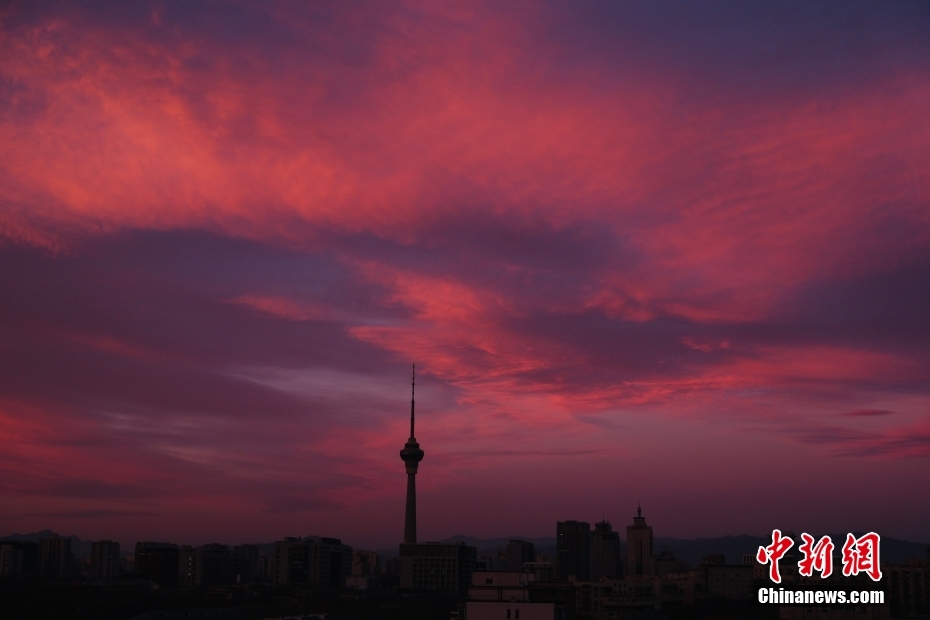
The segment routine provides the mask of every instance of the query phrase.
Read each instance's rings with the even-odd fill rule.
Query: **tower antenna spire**
[[[414,362],[412,371],[411,398],[411,409],[410,432],[410,436],[411,438],[415,437],[414,429],[415,413],[414,415],[415,399],[415,364]]]

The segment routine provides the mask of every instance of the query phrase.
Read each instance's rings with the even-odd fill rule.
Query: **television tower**
[[[410,437],[399,454],[406,465],[407,481],[406,510],[405,517],[404,544],[413,544],[417,543],[416,528],[416,499],[415,478],[419,462],[424,458],[424,453],[415,439],[414,426],[415,419],[414,412],[415,401],[414,397],[415,391],[415,363],[413,366],[410,423]]]

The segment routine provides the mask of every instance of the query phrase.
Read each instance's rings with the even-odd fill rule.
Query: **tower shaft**
[[[415,473],[408,473],[407,478],[406,511],[405,515],[404,544],[414,544],[417,542],[416,525],[416,496]]]

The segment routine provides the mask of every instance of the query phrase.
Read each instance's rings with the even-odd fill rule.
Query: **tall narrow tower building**
[[[647,525],[645,519],[642,515],[641,507],[638,507],[633,526],[627,526],[627,556],[626,575],[654,575],[654,557],[652,552],[653,542],[653,528]]]
[[[416,522],[416,490],[415,479],[419,462],[424,458],[424,454],[415,438],[415,397],[415,363],[413,367],[412,382],[410,426],[410,436],[400,453],[405,465],[407,476],[407,484],[404,541],[405,544],[413,544],[417,543]]]
[[[407,476],[407,487],[404,541],[399,545],[400,586],[401,590],[432,590],[465,592],[469,588],[477,557],[477,549],[462,542],[453,543],[417,542],[416,497],[415,481],[419,462],[423,459],[424,454],[415,438],[415,368],[414,364],[411,401],[410,436],[400,453],[405,465]]]

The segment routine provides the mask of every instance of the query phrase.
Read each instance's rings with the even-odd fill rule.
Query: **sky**
[[[260,542],[310,534],[339,537],[355,547],[387,549],[402,540],[405,476],[398,453],[408,436],[411,363],[417,362],[417,438],[426,454],[418,473],[419,538],[554,535],[557,520],[609,520],[623,532],[639,504],[657,536],[686,538],[768,533],[775,528],[820,534],[870,531],[926,543],[930,538],[930,152],[930,8],[926,2],[586,2],[9,2],[0,12],[0,535],[50,529],[88,539],[165,540],[181,544]]]

